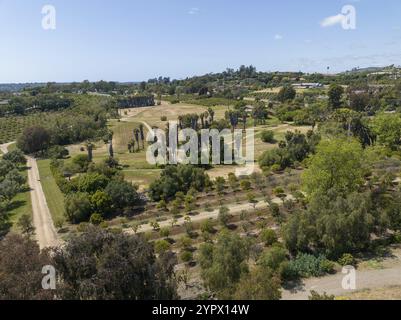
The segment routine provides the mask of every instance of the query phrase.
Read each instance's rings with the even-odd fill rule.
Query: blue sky
[[[242,64],[253,64],[261,71],[325,71],[328,65],[333,72],[359,67],[394,64],[401,65],[401,1],[396,0],[176,0],[22,0],[0,0],[0,82],[28,82],[100,80],[129,81],[140,81],[162,75],[179,78],[211,72],[219,72],[228,67],[235,68]],[[343,5],[353,5],[357,12],[356,30],[344,30],[336,18],[329,19],[329,26],[322,26],[322,21],[327,18],[340,15]],[[42,30],[42,6],[50,4],[56,8],[56,30]]]

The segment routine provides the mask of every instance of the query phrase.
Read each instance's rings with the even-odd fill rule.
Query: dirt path
[[[41,249],[48,247],[56,246],[60,244],[52,219],[41,184],[39,172],[36,159],[27,156],[28,176],[28,182],[30,189],[33,217],[33,222],[35,229],[35,234],[38,242]],[[14,142],[0,145],[0,149],[3,154],[8,153],[8,147],[14,143]]]
[[[60,242],[55,228],[52,219],[41,184],[39,172],[36,159],[27,156],[27,164],[29,168],[28,173],[28,181],[31,192],[31,197],[33,217],[33,222],[35,229],[36,238],[41,249],[51,247],[58,246]]]
[[[8,147],[16,142],[9,142],[11,143],[1,144],[0,147],[0,151],[4,154],[8,153]]]
[[[307,279],[298,287],[292,290],[284,290],[282,294],[282,300],[307,300],[310,295],[310,291],[313,290],[321,294],[325,292],[332,295],[339,296],[345,296],[357,291],[360,291],[366,289],[379,289],[396,285],[401,285],[401,262],[398,265],[391,268],[376,270],[372,270],[356,271],[356,290],[346,290],[342,288],[342,282],[345,275],[341,273],[334,275],[321,278]]]

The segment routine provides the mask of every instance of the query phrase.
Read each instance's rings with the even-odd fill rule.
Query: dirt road
[[[8,153],[8,147],[16,142],[9,142],[11,143],[1,144],[0,147],[0,151],[4,154]]]
[[[51,247],[58,246],[60,242],[55,228],[52,219],[41,184],[39,172],[36,159],[27,156],[27,164],[30,169],[28,171],[28,181],[31,192],[31,197],[33,217],[33,222],[35,229],[36,238],[41,249]]]
[[[55,228],[52,219],[41,184],[39,172],[36,159],[28,156],[27,158],[28,174],[28,182],[30,190],[33,216],[33,222],[35,229],[35,235],[41,249],[51,247],[58,246],[60,242]],[[16,142],[12,142],[0,145],[0,149],[3,154],[8,153],[8,147]]]
[[[340,273],[335,275],[324,277],[304,280],[301,285],[291,290],[284,290],[282,293],[282,300],[307,300],[310,295],[310,291],[313,290],[321,294],[325,292],[328,294],[338,296],[345,296],[357,291],[368,289],[374,290],[397,285],[401,285],[401,261],[398,264],[390,268],[378,270],[370,270],[356,271],[356,290],[346,290],[342,288],[342,284],[343,278],[347,275]]]

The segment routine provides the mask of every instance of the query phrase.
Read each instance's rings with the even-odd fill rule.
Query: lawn
[[[43,190],[45,194],[46,200],[54,222],[64,218],[64,197],[62,193],[57,185],[55,180],[51,172],[50,167],[50,160],[38,160],[38,167],[42,185]]]
[[[29,188],[26,188],[28,189],[24,192],[19,193],[13,200],[11,204],[11,208],[12,208],[9,212],[9,220],[12,225],[11,231],[15,232],[19,232],[18,231],[17,223],[21,216],[27,214],[31,216],[32,216],[31,198]],[[24,168],[24,170],[21,170],[21,174],[26,177],[27,177],[27,168]]]

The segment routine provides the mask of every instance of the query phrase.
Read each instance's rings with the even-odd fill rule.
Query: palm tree
[[[94,146],[91,142],[87,142],[86,147],[88,154],[88,161],[91,162],[92,162],[93,158],[93,150]]]
[[[109,155],[112,159],[114,156],[113,143],[111,139],[110,141],[109,148]]]
[[[194,115],[194,130],[197,130],[198,129],[198,125],[199,115],[195,114]]]
[[[248,116],[247,112],[244,110],[242,113],[243,125],[243,129],[245,132],[246,128],[247,120]]]
[[[179,117],[178,115],[179,125],[180,130],[182,130],[182,124],[183,118],[181,115]]]
[[[214,110],[212,108],[208,108],[208,113],[210,117],[212,123],[214,120],[215,113]]]
[[[203,130],[205,128],[204,121],[205,116],[203,112],[200,116],[201,124]]]
[[[137,149],[139,152],[139,145],[140,147],[139,140],[139,131],[140,133],[139,129],[135,129],[134,132],[135,139],[137,144]]]
[[[144,142],[145,138],[144,131],[144,125],[141,123],[139,126],[141,141],[142,139],[142,149],[144,149]]]

